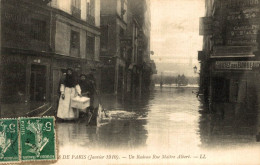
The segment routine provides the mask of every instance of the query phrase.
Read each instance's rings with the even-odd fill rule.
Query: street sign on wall
[[[213,49],[213,53],[211,54],[211,58],[226,57],[253,57],[254,55],[254,53],[253,53],[256,49],[256,47],[250,46],[214,46]]]

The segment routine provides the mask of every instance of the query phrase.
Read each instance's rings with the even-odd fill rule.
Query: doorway
[[[46,90],[47,82],[46,84],[47,78],[47,67],[45,65],[41,65],[33,64],[31,66],[30,84],[30,101],[46,101]]]

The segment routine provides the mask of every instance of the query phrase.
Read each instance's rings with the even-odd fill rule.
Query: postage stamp
[[[56,147],[55,126],[55,121],[54,117],[36,117],[32,118],[19,118],[20,126],[20,140],[21,160],[23,161],[44,160],[55,160],[57,159],[56,152]]]
[[[19,161],[19,144],[18,125],[18,120],[16,119],[0,119],[0,162],[10,162]]]

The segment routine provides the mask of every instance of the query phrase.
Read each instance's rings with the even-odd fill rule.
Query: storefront
[[[260,65],[260,61],[215,61],[213,64],[213,71],[211,77],[211,94],[213,102],[242,104],[245,108],[249,110],[255,109],[249,106],[258,105],[258,98],[260,98],[260,91],[259,76],[259,72],[254,69]]]
[[[19,2],[19,6],[14,0],[0,2],[2,6],[1,15],[2,30],[1,41],[1,52],[3,75],[2,85],[3,89],[1,92],[3,93],[3,103],[11,103],[44,102],[50,100],[50,89],[49,85],[50,71],[50,60],[48,52],[50,48],[49,42],[50,40],[49,36],[50,30],[49,26],[50,22],[50,15],[49,11],[46,7],[25,2]]]

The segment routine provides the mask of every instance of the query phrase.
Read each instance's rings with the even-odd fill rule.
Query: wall
[[[95,38],[95,60],[98,61],[99,61],[100,49],[100,38],[101,37],[97,36]]]
[[[100,7],[101,3],[100,5],[100,0],[95,0],[95,26],[100,27]]]
[[[100,14],[102,15],[115,14],[116,12],[116,0],[102,0],[100,1],[101,5],[99,6],[101,6],[100,10]]]
[[[101,14],[101,26],[106,26],[108,29],[108,40],[107,47],[108,49],[104,52],[102,52],[103,55],[107,55],[111,56],[115,54],[116,52],[116,36],[117,34],[115,28],[116,30],[116,18],[113,16],[102,16]],[[103,38],[99,39],[102,40],[102,39]],[[103,1],[102,2],[103,4]]]
[[[80,57],[82,58],[86,58],[86,31],[82,29],[80,31]]]
[[[63,0],[57,0],[57,8],[62,10],[70,14],[71,14],[71,0],[65,0],[67,1]]]
[[[81,19],[85,21],[87,20],[87,5],[86,5],[88,0],[81,0]]]

